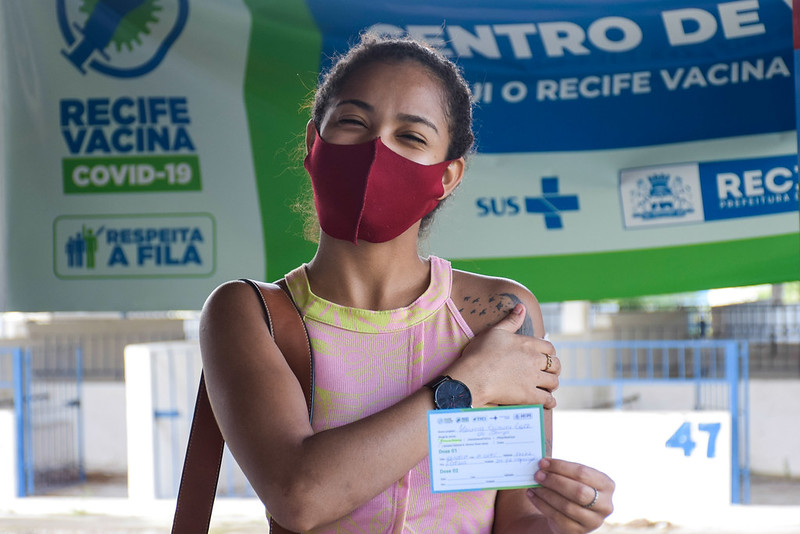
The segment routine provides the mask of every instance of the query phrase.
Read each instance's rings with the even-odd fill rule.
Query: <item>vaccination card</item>
[[[428,414],[430,473],[433,492],[450,492],[492,489],[511,489],[538,486],[534,479],[539,460],[544,456],[545,446],[543,411],[542,405],[443,410],[430,410]]]

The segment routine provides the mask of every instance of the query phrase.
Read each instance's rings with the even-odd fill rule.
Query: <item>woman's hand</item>
[[[448,370],[448,374],[468,385],[473,395],[473,405],[477,407],[488,405],[514,405],[541,404],[548,409],[555,408],[556,402],[552,392],[557,388],[561,365],[550,342],[541,338],[518,334],[526,319],[526,310],[524,304],[517,304],[504,318],[495,325],[482,331],[463,349],[462,356]]]
[[[532,488],[527,491],[528,498],[548,521],[551,530],[556,533],[563,534],[587,533],[600,527],[613,510],[612,498],[615,487],[613,480],[603,473],[585,465],[558,459],[545,458],[540,461],[540,468],[535,477],[541,487]]]

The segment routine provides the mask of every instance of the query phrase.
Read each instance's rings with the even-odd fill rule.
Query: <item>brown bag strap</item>
[[[205,385],[204,377],[201,372],[200,381],[178,495],[172,530],[172,534],[206,533],[208,529],[215,496],[224,443],[222,436],[211,409]]]
[[[172,534],[192,534],[208,532],[223,452],[224,441],[210,405],[202,373],[198,392],[180,484],[172,530]],[[260,298],[268,329],[298,380],[306,397],[310,419],[313,414],[313,366],[310,345],[305,325],[289,295],[284,279],[275,284],[242,279],[255,289]],[[270,519],[270,533],[275,534],[288,534],[292,533]]]
[[[258,294],[261,298],[262,308],[265,314],[265,320],[276,343],[299,382],[305,395],[310,421],[313,415],[313,365],[310,344],[305,324],[289,294],[284,278],[274,284],[242,279],[255,289],[259,289]],[[270,328],[269,324],[278,326]]]

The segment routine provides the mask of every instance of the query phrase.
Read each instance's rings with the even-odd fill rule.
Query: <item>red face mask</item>
[[[316,208],[322,230],[332,237],[357,243],[359,239],[374,243],[390,241],[404,232],[436,207],[444,192],[442,178],[445,170],[452,160],[432,165],[419,164],[392,151],[378,138],[369,142],[352,145],[327,144],[318,133],[312,147],[303,164],[311,177]]]

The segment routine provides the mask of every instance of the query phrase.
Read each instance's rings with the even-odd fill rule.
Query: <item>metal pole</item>
[[[22,389],[23,393],[24,424],[23,426],[25,435],[24,437],[25,475],[26,495],[31,495],[35,492],[34,477],[35,466],[34,461],[33,438],[32,396],[33,398],[32,385],[32,377],[31,354],[30,349],[26,349],[24,353],[23,362],[23,385]]]
[[[740,504],[742,500],[741,497],[741,476],[739,452],[739,364],[738,346],[735,341],[726,342],[725,350],[726,370],[726,374],[729,390],[729,406],[731,421],[731,471],[732,489],[731,502],[734,504]]]
[[[83,354],[82,347],[78,346],[76,350],[76,391],[77,401],[76,405],[77,413],[77,432],[78,454],[78,460],[79,478],[81,482],[85,482],[86,478],[85,464],[84,431],[83,402],[82,393],[83,361]]]
[[[14,406],[16,425],[17,491],[17,497],[25,497],[27,494],[26,479],[25,444],[25,397],[23,371],[23,353],[21,348],[15,348],[12,355],[13,361],[12,366],[14,389]]]

